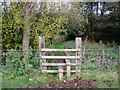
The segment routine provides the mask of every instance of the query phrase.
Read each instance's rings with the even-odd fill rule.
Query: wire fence
[[[87,49],[83,48],[81,54],[82,52],[82,71],[86,71],[90,70],[88,71],[101,70],[106,70],[108,71],[113,70],[117,70],[118,68],[118,50],[116,49]],[[24,55],[26,58],[27,63],[31,70],[32,69],[39,69],[39,55],[40,53],[38,49],[31,49],[27,51],[29,52],[28,53],[26,57],[25,54],[23,54],[21,50],[8,50],[3,52],[2,55],[2,60],[3,66],[4,66],[8,67],[5,69],[12,69],[13,71],[16,70],[20,71],[20,70],[24,69],[24,65],[25,63],[23,59]],[[46,53],[48,56],[51,55],[61,56],[64,55],[64,52],[60,51],[62,52],[50,52]],[[54,62],[58,62],[61,63],[66,61],[63,59],[55,60],[51,59],[53,60],[47,60],[48,63]],[[49,67],[48,66],[49,70],[55,69],[53,70],[57,69],[56,70],[58,69],[55,67]],[[71,63],[74,63],[75,62],[74,58],[72,61],[71,59]],[[75,70],[75,66],[71,66],[72,71],[74,68]],[[72,55],[70,56],[75,55],[75,52],[69,54]]]

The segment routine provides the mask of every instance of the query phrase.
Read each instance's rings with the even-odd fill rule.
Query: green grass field
[[[10,78],[7,76],[3,76],[2,88],[24,88],[28,85],[37,83],[41,82],[45,84],[46,84],[51,81],[55,81],[57,80],[58,82],[58,74],[54,75],[45,73],[43,74],[42,74],[38,72],[35,73],[27,74],[23,76],[19,76],[14,78]],[[82,72],[81,76],[83,80],[94,80],[92,79],[96,80],[96,82],[92,84],[94,85],[98,88],[118,88],[118,73],[114,71],[108,72],[103,72],[105,71],[101,72],[103,71],[97,72],[96,71],[94,72],[95,71],[91,72],[87,71],[86,73],[86,71],[82,71]],[[76,78],[76,74],[72,74],[70,79],[68,80],[72,80]],[[111,81],[109,82],[102,82],[104,81]],[[64,80],[66,80],[66,77],[64,77]]]
[[[2,82],[2,88],[23,88],[27,86],[28,85],[37,83],[41,82],[45,84],[46,84],[51,81],[58,81],[58,74],[52,74],[44,73],[40,73],[39,70],[35,70],[37,69],[33,70],[33,72],[22,75],[15,76],[12,74],[11,73],[7,74],[8,73],[4,74],[3,72],[3,77],[1,73],[0,75],[0,86],[1,84],[1,80]],[[82,73],[80,75],[72,74],[70,80],[72,80],[78,76],[83,78],[81,79],[94,79],[97,81],[93,83],[97,88],[118,88],[118,71],[116,67],[116,66],[112,65],[116,68],[113,68],[109,70],[104,70],[94,69],[94,66],[87,67],[90,65],[93,65],[88,63],[87,65],[83,65],[82,67],[86,67],[82,69]],[[48,48],[61,48],[59,49],[68,48],[75,48],[75,41],[68,41],[60,43],[54,45]],[[105,49],[108,49],[113,50],[111,52],[107,51],[105,52],[110,53],[108,54],[112,56],[111,57],[117,58],[117,54],[115,53],[117,49],[118,49],[117,44],[111,44],[109,45],[111,46],[107,47],[103,44]],[[100,47],[98,43],[91,43],[87,42],[84,46],[83,44],[83,48],[90,49],[99,49]],[[92,56],[88,58],[93,58],[94,55],[92,54],[89,55]],[[106,59],[109,59],[110,56],[106,56]],[[63,79],[66,80],[66,76],[64,76]],[[90,51],[89,52],[90,54]]]

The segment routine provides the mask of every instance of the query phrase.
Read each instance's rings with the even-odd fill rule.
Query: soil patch
[[[77,77],[79,78],[73,79],[75,80],[71,80],[57,81],[52,81],[48,83],[46,84],[48,85],[42,84],[44,83],[39,83],[28,86],[27,87],[41,88],[94,88],[96,87],[91,84],[97,80],[81,80],[81,78]]]

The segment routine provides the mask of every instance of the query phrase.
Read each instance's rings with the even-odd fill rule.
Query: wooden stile
[[[45,48],[45,41],[43,36],[39,36],[38,39],[39,44],[40,58],[40,66],[41,72],[55,73],[59,73],[59,78],[61,81],[63,77],[63,73],[66,72],[67,74],[67,79],[69,79],[71,74],[71,72],[81,72],[81,55],[82,57],[81,53],[81,49],[82,43],[80,42],[82,42],[81,38],[76,38],[76,49],[53,49]],[[67,56],[47,56],[46,57],[45,52],[50,52],[52,51],[64,51],[66,55]],[[65,59],[66,63],[46,63],[46,59]],[[47,66],[58,66],[58,70],[47,70]],[[72,52],[70,51],[76,52],[76,56],[70,56],[70,53],[68,52]],[[72,65],[76,66],[76,70],[71,70],[71,66],[74,66]],[[71,63],[74,58],[76,62],[77,63]],[[63,66],[66,66],[66,70],[63,70]]]

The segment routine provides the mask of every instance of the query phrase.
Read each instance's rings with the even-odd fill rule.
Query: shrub
[[[3,56],[5,60],[6,64],[5,62],[5,65],[2,65],[1,68],[3,73],[8,74],[13,74],[14,76],[21,75],[25,74],[26,73],[32,72],[33,70],[38,68],[39,63],[39,59],[38,54],[39,56],[38,52],[34,51],[32,50],[34,49],[30,49],[27,53],[29,54],[23,54],[21,51],[13,49],[8,50],[7,52],[3,52]],[[26,68],[27,65],[27,70]]]

